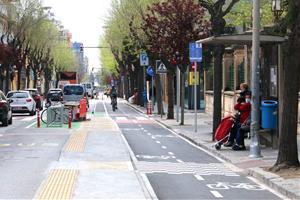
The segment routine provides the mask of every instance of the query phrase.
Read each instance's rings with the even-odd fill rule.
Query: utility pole
[[[251,76],[252,96],[251,119],[251,134],[250,153],[249,157],[253,158],[257,158],[262,157],[261,155],[259,138],[258,131],[260,126],[259,125],[259,121],[260,117],[259,113],[260,109],[259,110],[260,102],[260,86],[259,84],[260,80],[260,76],[259,72],[260,68],[259,56],[260,46],[260,0],[253,0],[253,19],[252,52],[252,71]]]

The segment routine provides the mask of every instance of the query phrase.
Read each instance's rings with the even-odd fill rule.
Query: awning
[[[208,44],[219,44],[230,45],[234,44],[247,45],[251,45],[252,43],[252,34],[247,33],[245,34],[225,35],[218,36],[214,36],[203,39],[197,41],[197,43]],[[286,41],[287,39],[287,37],[285,37],[270,35],[261,34],[260,37],[260,43],[263,44],[271,44],[282,43]]]

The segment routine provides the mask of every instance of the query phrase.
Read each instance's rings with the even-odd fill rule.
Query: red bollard
[[[149,115],[149,101],[148,103],[147,101],[146,106],[147,115]]]
[[[72,114],[70,109],[68,117],[68,128],[71,129],[72,127],[71,123],[72,121]]]
[[[41,110],[37,109],[37,128],[40,128],[40,111]]]
[[[149,101],[149,112],[151,116],[152,114],[152,101]]]

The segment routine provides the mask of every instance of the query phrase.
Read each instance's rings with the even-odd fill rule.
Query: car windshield
[[[86,84],[86,88],[89,89],[91,89],[91,84]]]
[[[65,86],[64,89],[64,95],[83,95],[84,92],[83,87],[79,86]]]
[[[49,93],[60,93],[62,91],[58,90],[50,90]]]
[[[22,92],[16,92],[14,93],[10,93],[6,96],[9,98],[28,98],[28,93]]]

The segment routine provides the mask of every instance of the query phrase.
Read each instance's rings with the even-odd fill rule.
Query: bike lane
[[[280,199],[284,197],[257,182],[255,179],[246,176],[240,173],[238,169],[198,147],[157,123],[153,120],[137,112],[126,105],[119,103],[119,110],[111,113],[126,139],[131,149],[135,167],[138,172],[146,176],[159,199],[260,199]]]

